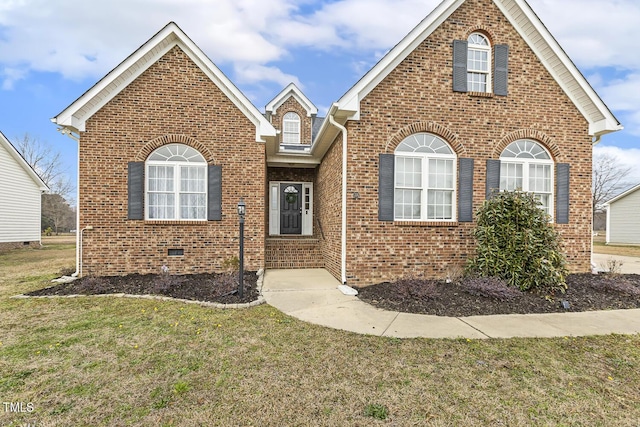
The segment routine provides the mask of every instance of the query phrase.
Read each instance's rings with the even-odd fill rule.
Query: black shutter
[[[379,206],[379,213],[378,217],[380,221],[394,221],[394,170],[395,166],[393,154],[379,154],[379,179],[378,194],[379,198],[378,202]]]
[[[562,163],[556,165],[556,222],[560,224],[569,224],[569,214],[570,198],[569,191],[570,165]]]
[[[128,162],[128,219],[133,220],[144,220],[144,162]]]
[[[468,41],[454,40],[453,45],[453,91],[458,92],[467,92],[467,53]]]
[[[500,160],[489,159],[487,160],[486,181],[486,198],[488,199],[491,195],[493,191],[499,191],[500,185],[500,173],[501,165]]]
[[[208,165],[208,214],[207,219],[210,221],[218,221],[222,220],[222,170],[221,165]]]
[[[494,51],[495,56],[494,83],[494,91],[495,95],[503,96],[507,96],[508,92],[508,55],[509,49],[508,45],[496,45]]]
[[[459,158],[459,179],[458,202],[458,221],[463,222],[473,222],[473,186],[474,164],[474,159],[466,158]]]

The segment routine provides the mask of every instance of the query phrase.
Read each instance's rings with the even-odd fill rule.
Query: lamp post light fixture
[[[237,210],[239,218],[239,276],[238,280],[239,280],[238,286],[239,286],[238,292],[240,298],[243,298],[243,287],[244,265],[244,223],[246,211],[246,206],[242,197],[237,206]]]

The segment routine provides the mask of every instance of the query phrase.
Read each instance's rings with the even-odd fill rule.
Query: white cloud
[[[273,82],[277,83],[284,88],[288,84],[293,82],[302,90],[304,87],[296,76],[282,72],[279,68],[275,67],[265,66],[257,64],[246,64],[242,65],[236,65],[234,69],[239,83],[247,83],[251,84],[269,82]]]
[[[271,42],[264,36],[271,22],[287,16],[295,0],[273,0],[267,3],[259,0],[218,0],[214,2],[205,0],[166,0],[150,2],[145,0],[115,0],[107,2],[88,2],[84,0],[70,0],[63,2],[54,2],[43,0],[23,0],[18,2],[3,2],[0,11],[0,25],[3,35],[0,39],[0,63],[12,68],[26,68],[37,71],[58,72],[70,79],[78,79],[87,77],[98,78],[104,75],[170,21],[174,21],[217,63],[240,61],[250,61],[256,63],[266,63],[277,60],[286,53],[283,48]]]
[[[5,67],[0,74],[2,78],[2,86],[1,86],[3,90],[13,90],[15,83],[25,78],[28,74],[28,70],[23,68]]]
[[[528,0],[532,8],[540,18],[574,62],[581,68],[592,68],[604,66],[618,67],[628,69],[640,69],[640,57],[637,53],[637,42],[640,18],[640,3],[636,0],[612,0],[608,1],[596,0]]]
[[[598,145],[594,147],[594,155],[605,154],[613,157],[620,166],[626,168],[630,168],[631,170],[627,180],[630,185],[636,184],[640,184],[640,148],[630,148],[626,149],[613,146],[604,146]]]

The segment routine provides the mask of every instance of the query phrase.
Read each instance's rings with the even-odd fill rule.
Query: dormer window
[[[282,143],[287,144],[298,144],[301,142],[300,137],[300,116],[294,112],[289,112],[284,115],[283,119],[282,136]]]
[[[491,75],[490,71],[491,65],[491,48],[488,38],[479,33],[473,33],[468,37],[467,62],[467,90],[473,92],[491,92]]]

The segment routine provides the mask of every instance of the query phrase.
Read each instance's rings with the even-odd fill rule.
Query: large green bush
[[[474,233],[477,243],[475,258],[470,261],[469,268],[472,274],[484,277],[498,277],[504,279],[510,285],[523,290],[538,290],[548,292],[565,291],[567,286],[565,280],[567,273],[566,264],[560,249],[559,238],[547,214],[539,207],[539,203],[532,194],[517,191],[494,193],[492,197],[485,202],[477,214],[477,224]]]

